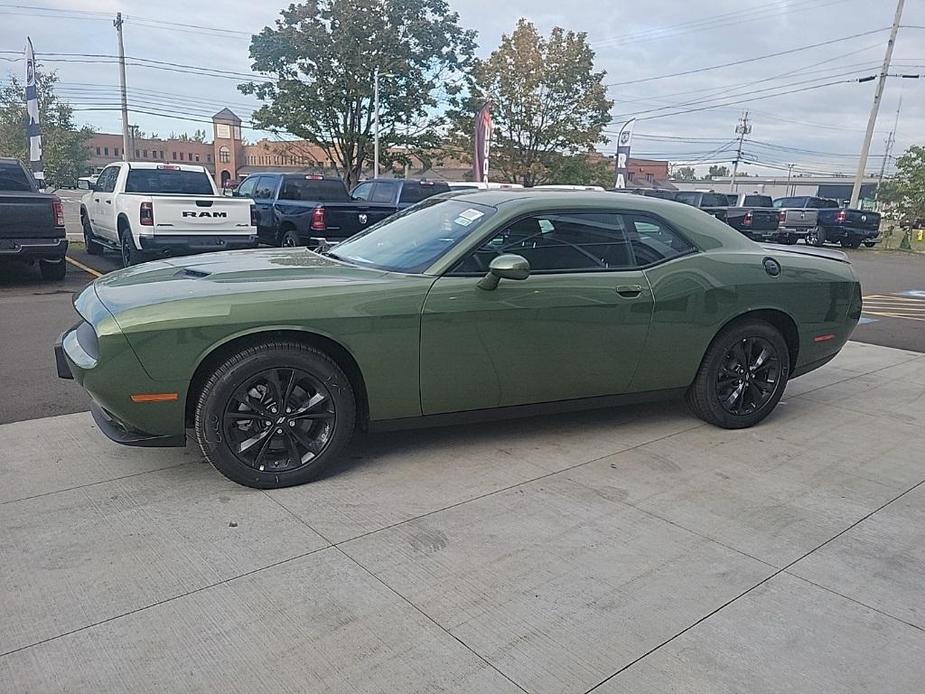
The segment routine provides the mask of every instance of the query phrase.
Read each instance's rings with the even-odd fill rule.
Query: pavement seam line
[[[785,572],[795,564],[822,548],[849,531],[875,514],[925,483],[925,478],[862,517],[834,535],[780,569],[774,572],[754,585],[729,600],[628,663],[584,692],[584,694],[590,694],[617,676],[695,627],[702,623],[762,585],[779,575]]]
[[[65,256],[66,261],[81,270],[89,274],[95,278],[99,278],[104,274],[68,256]]]
[[[247,577],[265,570],[274,568],[292,561],[298,560],[308,556],[332,548],[328,546],[324,546],[255,569],[173,596],[91,623],[11,650],[0,654],[1,658],[59,639],[129,616],[214,588]]]
[[[98,481],[83,484],[15,499],[0,501],[0,506],[26,501],[62,493],[83,489],[108,483],[123,480],[173,469],[193,464],[198,464],[194,461],[187,461],[159,468],[138,472]]]
[[[870,371],[860,372],[851,376],[846,377],[825,385],[810,389],[792,397],[799,398],[811,393],[861,377],[878,373],[897,366],[901,366],[920,359],[925,359],[925,354],[916,356],[902,362],[874,369]],[[897,380],[903,377],[897,377]]]
[[[818,583],[812,580],[786,569],[787,575],[805,582],[872,611],[920,631],[925,632],[925,627],[907,621],[895,615],[868,604],[862,601],[844,594],[827,586]]]

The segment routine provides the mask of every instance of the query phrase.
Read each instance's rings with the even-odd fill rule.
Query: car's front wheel
[[[96,240],[89,220],[86,216],[82,216],[82,226],[83,234],[86,250],[89,255],[103,255],[103,248],[100,243]]]
[[[202,389],[195,411],[195,430],[202,452],[212,465],[228,478],[243,485],[259,488],[277,488],[302,484],[313,480],[337,457],[352,436],[356,421],[356,399],[350,382],[340,367],[326,354],[310,346],[296,342],[275,341],[251,346],[225,359],[213,372]]]
[[[785,389],[791,368],[787,344],[778,330],[768,323],[758,320],[747,320],[732,324],[719,333],[708,349],[694,382],[688,391],[687,400],[694,413],[703,420],[718,426],[732,429],[749,427],[763,420],[777,405]]]

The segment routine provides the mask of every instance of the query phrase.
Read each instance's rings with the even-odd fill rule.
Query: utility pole
[[[902,102],[902,95],[900,95],[893,129],[890,132],[886,140],[886,145],[877,184],[875,191],[875,202],[878,200],[879,192],[885,173],[886,166],[891,154],[891,152],[896,140],[895,136],[898,128],[898,123]]]
[[[748,121],[748,112],[746,109],[739,123],[736,127],[735,131],[739,136],[738,144],[730,186],[730,192],[736,192],[736,181],[738,168],[742,155],[742,150],[745,136],[751,133],[751,126]]]
[[[849,207],[857,208],[875,126],[882,96],[891,61],[905,0],[898,1],[882,67],[879,75],[867,126],[864,142],[862,147],[850,200]]]
[[[787,187],[787,196],[792,196],[793,194],[791,191],[791,181],[793,169],[795,167],[795,163],[788,163],[787,166],[788,170]]]
[[[125,58],[123,38],[123,21],[121,12],[117,13],[113,24],[117,30],[121,101],[123,140],[123,161],[128,161],[130,144],[127,100]]]

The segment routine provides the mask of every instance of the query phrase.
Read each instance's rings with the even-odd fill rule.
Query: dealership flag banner
[[[489,178],[489,152],[492,127],[490,108],[491,104],[487,101],[477,115],[475,122],[473,172],[473,180],[483,182],[487,182]]]
[[[628,163],[629,159],[633,128],[636,119],[627,122],[621,129],[618,138],[616,156],[616,177],[615,188],[620,189],[626,188],[626,182],[628,171]]]
[[[26,55],[26,97],[28,121],[27,126],[27,134],[29,145],[29,157],[33,174],[36,179],[40,180],[44,179],[42,160],[42,152],[37,89],[36,82],[35,56],[31,38],[27,38]]]

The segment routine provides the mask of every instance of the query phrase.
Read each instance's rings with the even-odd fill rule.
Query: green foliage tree
[[[402,151],[435,148],[439,139],[437,130],[444,121],[436,112],[440,100],[459,92],[460,72],[469,67],[475,47],[475,32],[460,27],[458,14],[450,11],[446,0],[312,0],[284,9],[274,27],[266,27],[251,39],[250,53],[253,69],[272,78],[265,81],[254,81],[238,86],[243,93],[253,94],[268,102],[251,117],[259,128],[290,133],[320,146],[350,186],[359,180],[373,153],[373,97],[375,68],[388,77],[380,77],[380,161],[387,166],[406,157]]]
[[[692,181],[696,180],[696,173],[694,168],[689,166],[683,166],[675,169],[674,176],[675,180],[684,181]]]
[[[613,188],[615,180],[615,173],[613,167],[613,162],[599,159],[592,154],[563,155],[555,153],[547,156],[545,164],[549,174],[549,180],[565,185],[596,185],[608,188]]]
[[[913,145],[897,160],[897,171],[894,177],[882,184],[878,191],[878,199],[886,203],[890,213],[896,217],[901,224],[906,225],[925,218],[925,146]]]
[[[708,174],[705,178],[708,180],[721,177],[726,177],[730,175],[730,171],[728,167],[721,165],[711,165],[708,170]],[[740,175],[747,175],[743,171]]]
[[[56,73],[37,70],[36,75],[43,149],[43,163],[46,180],[49,186],[76,185],[76,179],[87,172],[90,157],[89,142],[94,130],[88,126],[75,127],[72,106],[56,97],[55,86],[58,80]],[[18,158],[28,165],[28,143],[26,133],[27,116],[24,84],[17,76],[11,76],[8,85],[0,89],[0,155]]]
[[[585,33],[554,28],[548,38],[541,36],[533,23],[520,18],[512,35],[504,35],[500,45],[487,59],[475,61],[467,79],[467,94],[457,100],[453,114],[457,142],[463,151],[472,152],[473,122],[475,115],[486,101],[491,101],[493,125],[491,168],[505,180],[531,186],[550,181],[561,182],[554,178],[556,167],[563,161],[558,157],[586,151],[606,141],[602,131],[609,121],[613,102],[607,98],[603,79],[606,73],[594,70],[594,53],[588,45]]]

